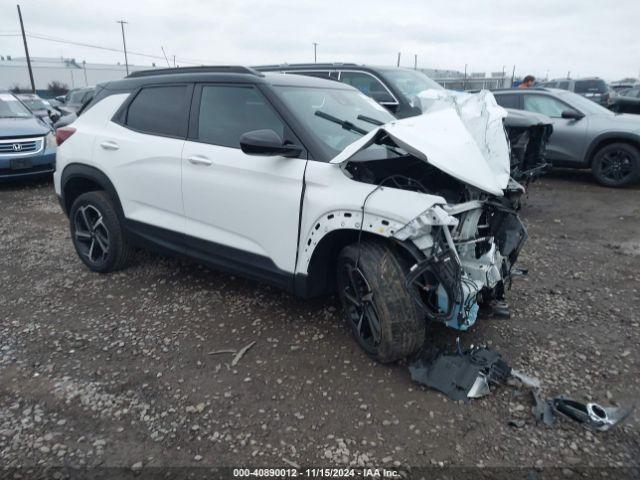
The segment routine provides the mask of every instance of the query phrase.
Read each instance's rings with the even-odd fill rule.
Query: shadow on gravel
[[[15,191],[24,190],[32,188],[40,188],[49,186],[53,189],[53,176],[49,174],[47,175],[32,177],[11,179],[0,182],[0,191],[4,191],[8,192]]]
[[[591,174],[591,170],[585,169],[577,170],[579,169],[561,168],[554,168],[541,178],[544,180],[546,178],[559,180],[574,183],[577,185],[582,184],[586,186],[592,186],[608,190],[622,190],[626,189],[635,190],[640,190],[640,183],[621,188],[606,187],[599,184]]]

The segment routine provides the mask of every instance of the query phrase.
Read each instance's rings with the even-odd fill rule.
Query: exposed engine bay
[[[494,196],[462,182],[411,155],[402,157],[364,162],[348,162],[344,167],[344,172],[354,180],[386,187],[403,189],[442,197],[447,203],[434,206],[396,232],[394,238],[401,241],[410,241],[421,251],[421,256],[407,275],[407,285],[415,300],[430,320],[435,320],[460,330],[466,330],[475,323],[480,304],[503,300],[505,287],[510,281],[514,264],[527,237],[527,233],[515,210],[523,188],[515,182],[510,183],[503,196]]]

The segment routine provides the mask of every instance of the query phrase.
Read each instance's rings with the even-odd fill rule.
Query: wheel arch
[[[330,231],[317,242],[306,267],[306,273],[297,273],[295,277],[295,287],[296,293],[306,298],[315,297],[334,293],[337,288],[336,282],[337,274],[337,260],[340,253],[346,246],[360,242],[374,240],[387,243],[400,256],[412,264],[424,258],[424,254],[412,243],[407,241],[400,241],[391,237],[364,230],[344,228]]]
[[[72,205],[76,198],[82,194],[91,191],[102,190],[107,192],[113,201],[118,215],[123,219],[124,213],[117,192],[113,184],[107,175],[100,170],[94,167],[81,164],[73,163],[66,166],[61,175],[61,201],[65,214],[68,215]]]
[[[595,138],[590,144],[588,148],[586,158],[587,158],[589,167],[591,167],[596,154],[603,148],[614,143],[627,143],[633,146],[640,151],[640,136],[632,133],[616,132],[604,133]]]

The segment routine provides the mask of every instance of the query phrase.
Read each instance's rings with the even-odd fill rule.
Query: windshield
[[[27,118],[32,116],[31,112],[14,96],[11,94],[0,94],[0,118]]]
[[[444,88],[428,77],[423,73],[417,70],[395,69],[385,69],[380,71],[388,82],[392,83],[404,95],[410,98],[427,89],[436,89],[441,90]]]
[[[589,99],[586,98],[568,91],[556,91],[555,93],[557,97],[565,101],[574,107],[586,114],[598,114],[615,115],[613,112]]]
[[[607,87],[606,83],[602,80],[576,80],[575,83],[575,93],[604,93],[607,91]]]
[[[29,98],[21,98],[21,100],[29,109],[34,110],[42,110],[47,108],[45,104],[41,99]]]
[[[336,88],[283,86],[276,86],[275,90],[301,123],[319,139],[327,155],[332,158],[364,134],[376,128],[376,124],[382,124],[387,123],[395,119],[387,110],[365,95],[357,91]],[[365,150],[367,155],[371,155],[377,158],[385,158],[398,155],[383,146],[373,145]]]

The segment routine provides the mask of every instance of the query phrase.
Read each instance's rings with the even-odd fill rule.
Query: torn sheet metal
[[[468,401],[469,398],[475,398],[489,394],[489,383],[502,383],[508,378],[511,369],[502,359],[499,353],[483,347],[476,347],[459,354],[444,354],[440,352],[431,352],[424,354],[409,366],[412,380],[440,391],[452,399]]]
[[[510,153],[504,127],[504,120],[508,114],[506,110],[498,105],[492,93],[484,90],[474,94],[449,90],[430,89],[419,93],[417,97],[421,104],[422,111],[426,114],[443,109],[453,108],[470,134],[482,155],[492,170],[502,188],[506,188],[510,175]]]
[[[509,180],[510,161],[507,141],[501,120],[506,116],[506,111],[497,105],[490,91],[475,95],[467,94],[454,95],[432,100],[421,115],[394,121],[374,129],[342,150],[330,163],[339,164],[350,160],[360,151],[375,143],[392,143],[415,157],[464,182],[496,196],[502,196]]]

